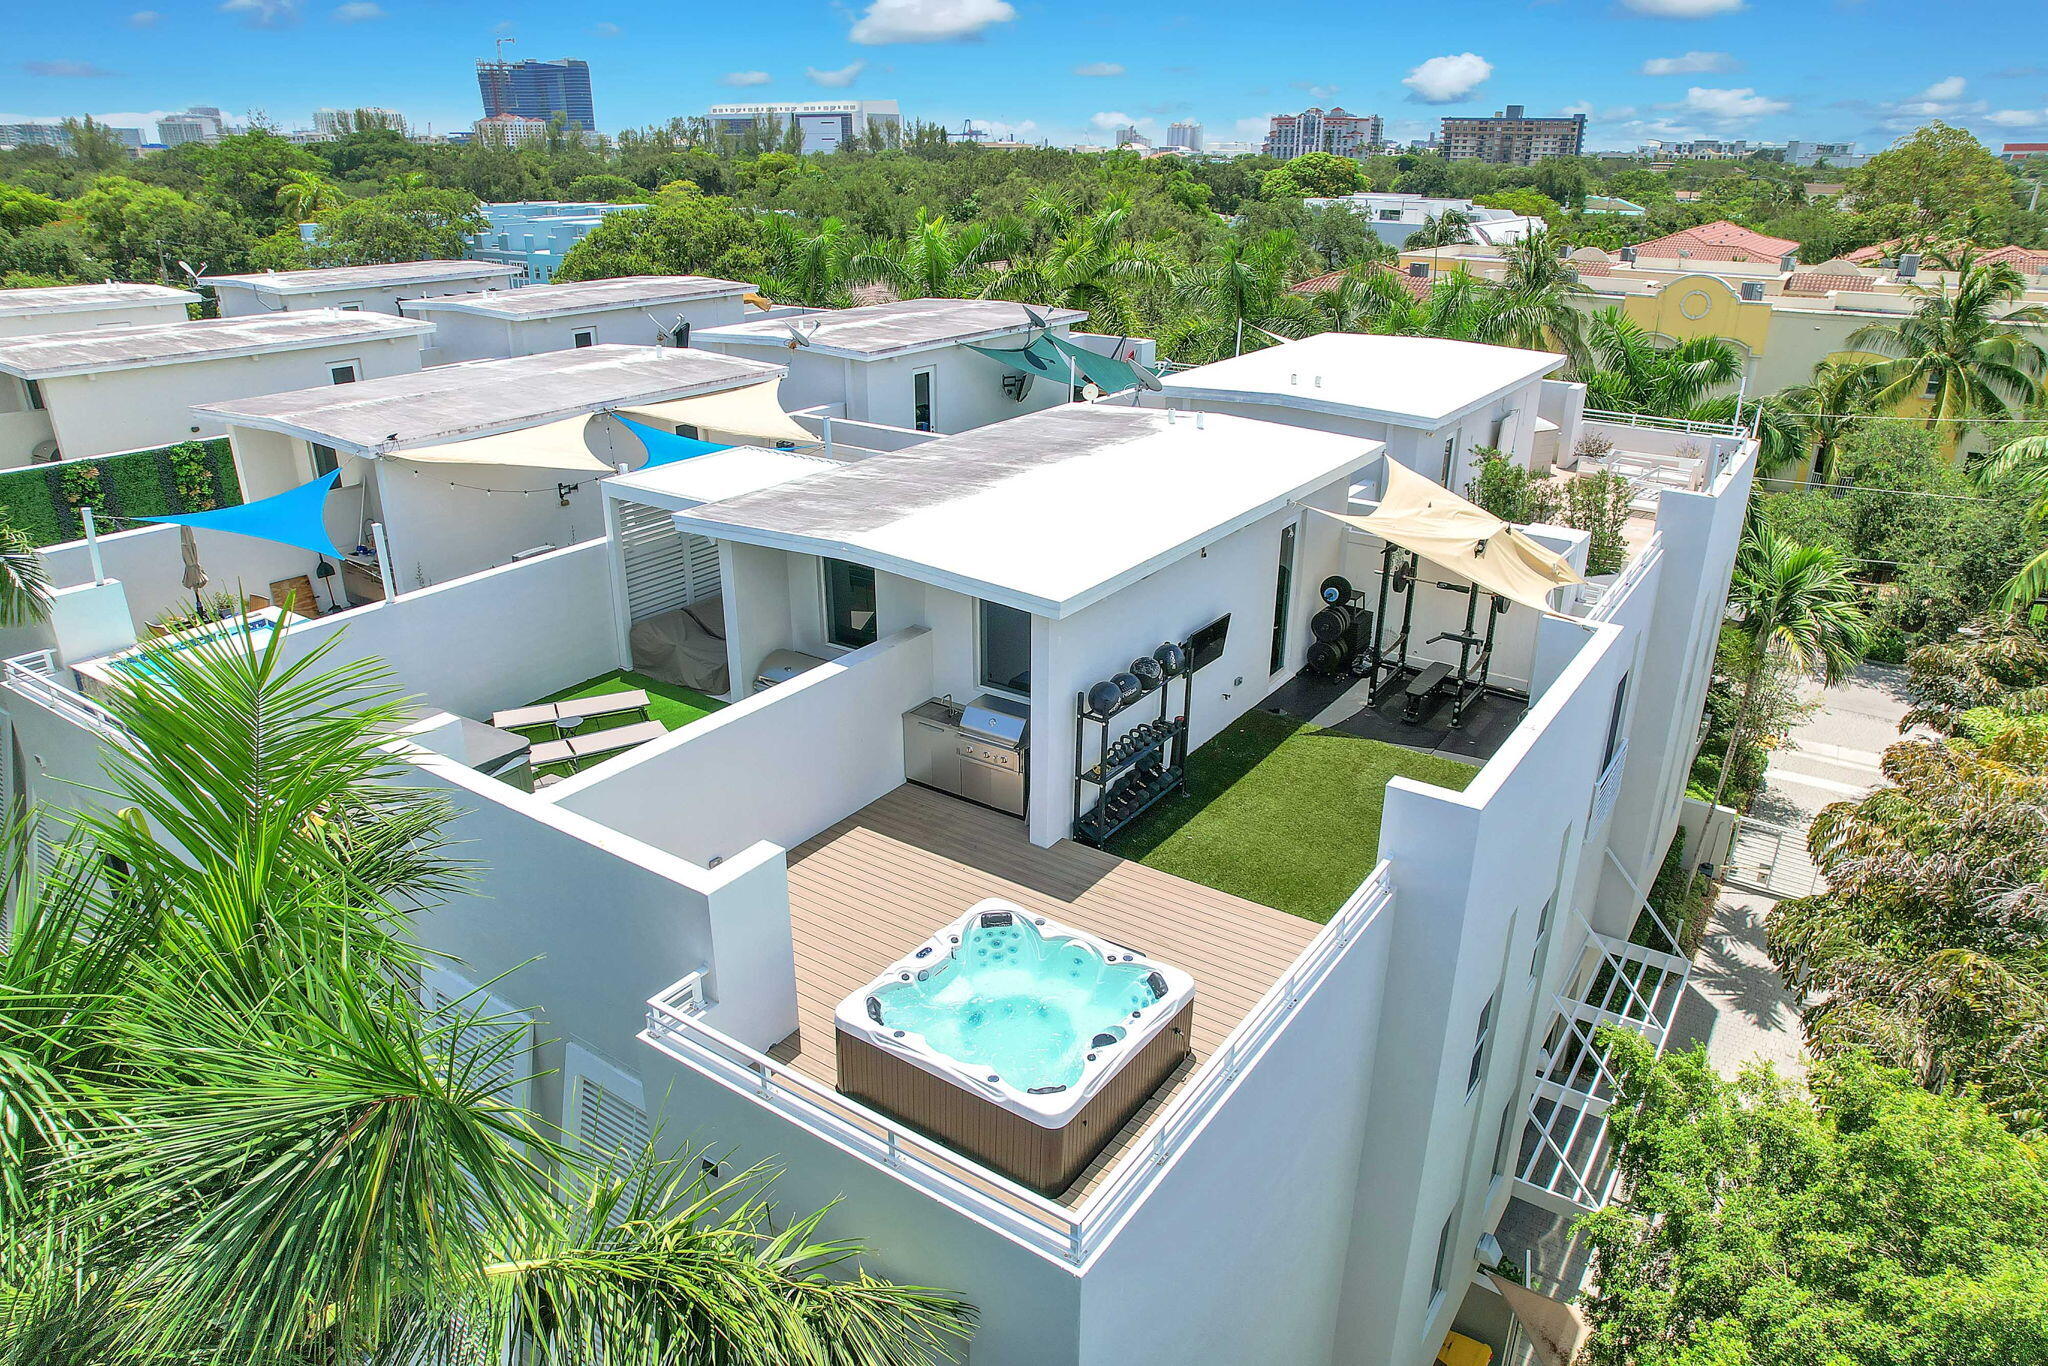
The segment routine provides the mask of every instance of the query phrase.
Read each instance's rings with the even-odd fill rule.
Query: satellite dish
[[[1159,392],[1163,390],[1163,385],[1159,378],[1144,366],[1133,362],[1130,367],[1140,387],[1151,392]]]
[[[1020,305],[1025,313],[1027,318],[1033,327],[1042,330],[1049,329],[1050,323],[1029,305]]]
[[[196,282],[204,272],[208,263],[203,263],[196,269],[181,259],[177,263],[190,279]]]
[[[818,324],[812,323],[808,329],[800,328],[796,323],[785,321],[784,326],[791,339],[790,346],[792,350],[810,345]]]

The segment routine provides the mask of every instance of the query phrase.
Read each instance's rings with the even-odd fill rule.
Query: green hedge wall
[[[92,506],[104,531],[128,529],[127,519],[189,512],[237,504],[243,501],[227,438],[219,438],[77,461],[40,465],[0,472],[0,518],[27,534],[37,547],[77,540],[84,532],[77,506]],[[193,492],[200,496],[188,498],[179,488],[178,470],[180,462],[196,465]]]

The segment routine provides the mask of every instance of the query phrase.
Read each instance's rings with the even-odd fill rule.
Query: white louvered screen
[[[637,1079],[574,1042],[565,1045],[565,1129],[598,1160],[621,1168],[639,1158],[652,1137],[652,1123],[644,1105],[642,1088]],[[613,1221],[624,1217],[624,1209],[613,1214]]]
[[[718,542],[690,532],[682,536],[686,546],[689,581],[689,602],[693,603],[718,596],[722,588],[720,575]]]
[[[716,543],[693,535],[687,537],[679,532],[668,512],[623,499],[616,505],[630,616],[636,621],[684,606],[719,592]]]
[[[456,1017],[483,1016],[458,1030],[453,1045],[462,1053],[504,1042],[490,1057],[480,1078],[502,1102],[532,1111],[535,1031],[532,1019],[488,994],[474,994],[474,985],[442,967],[429,965],[421,969],[421,1002],[427,1012],[447,1012]]]

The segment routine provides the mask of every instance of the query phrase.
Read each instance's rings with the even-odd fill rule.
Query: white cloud
[[[727,86],[740,87],[760,86],[770,83],[773,78],[768,72],[757,70],[748,70],[730,72],[721,77],[721,83]]]
[[[1136,118],[1119,111],[1106,111],[1093,114],[1090,119],[1090,127],[1099,132],[1113,132],[1122,127],[1131,126],[1143,129],[1148,129],[1154,126],[1154,120],[1142,117]]]
[[[1592,116],[1595,112],[1595,107],[1591,102],[1582,100],[1565,106],[1559,111],[1565,116],[1583,115]]]
[[[1494,70],[1491,63],[1473,52],[1433,57],[1414,67],[1401,83],[1411,90],[1410,99],[1421,103],[1438,104],[1458,101],[1488,79]]]
[[[332,17],[340,23],[355,23],[378,19],[384,17],[386,12],[372,0],[350,0],[340,5],[332,12]]]
[[[1655,17],[1678,19],[1701,19],[1720,14],[1736,12],[1745,8],[1745,0],[1621,0],[1625,7],[1635,12]]]
[[[127,22],[130,27],[139,28],[147,28],[155,26],[162,18],[159,12],[151,10],[142,10],[131,14]]]
[[[594,36],[602,38],[614,38],[622,35],[624,31],[620,25],[614,22],[604,21],[593,25],[591,32]]]
[[[1302,91],[1314,99],[1327,99],[1339,93],[1340,87],[1333,84],[1322,84],[1304,81],[1292,81],[1291,87]]]
[[[1034,120],[1029,119],[1017,120],[976,116],[967,121],[996,140],[1028,142],[1037,140],[1041,126]]]
[[[844,88],[853,85],[866,66],[866,61],[857,60],[842,68],[831,70],[821,70],[817,68],[806,68],[806,74],[811,81],[821,86],[831,88]]]
[[[2010,128],[2031,128],[2048,126],[2048,109],[2033,109],[2029,110],[2014,109],[1995,111],[1984,116],[1986,122],[1999,127]]]
[[[1237,119],[1234,126],[1237,139],[1247,141],[1262,141],[1270,130],[1271,115]]]
[[[1967,88],[1967,81],[1962,76],[1949,76],[1929,86],[1918,98],[1927,101],[1950,101],[1960,98]]]
[[[849,32],[851,41],[868,45],[935,42],[976,37],[993,25],[1014,20],[1017,10],[1006,0],[873,0]]]
[[[1738,69],[1741,64],[1729,53],[1697,50],[1687,52],[1677,57],[1653,58],[1645,61],[1641,69],[1643,75],[1664,75],[1731,72]]]
[[[1722,125],[1740,124],[1787,111],[1790,103],[1761,95],[1751,88],[1722,89],[1690,87],[1684,101],[1661,107],[1691,114]]]
[[[1079,65],[1073,68],[1074,76],[1099,78],[1116,77],[1126,74],[1126,69],[1122,64],[1104,61],[1097,61]]]
[[[26,74],[42,77],[92,79],[111,77],[118,74],[100,67],[90,62],[65,59],[23,61],[19,66]]]
[[[283,28],[298,23],[300,16],[300,0],[223,0],[218,9],[223,13],[239,15],[247,26],[255,28]]]

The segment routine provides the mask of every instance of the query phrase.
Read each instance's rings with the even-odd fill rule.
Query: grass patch
[[[1188,793],[1162,803],[1109,843],[1109,851],[1159,870],[1318,922],[1327,921],[1370,872],[1376,862],[1385,784],[1398,775],[1452,790],[1463,790],[1480,770],[1464,763],[1318,728],[1297,719],[1254,710],[1192,754],[1188,767]]]
[[[537,700],[542,704],[642,689],[649,695],[648,717],[672,731],[724,707],[726,703],[691,689],[662,682],[631,671],[617,670],[597,677]],[[615,716],[592,718],[576,734],[589,734],[640,721],[637,714],[621,713]]]

